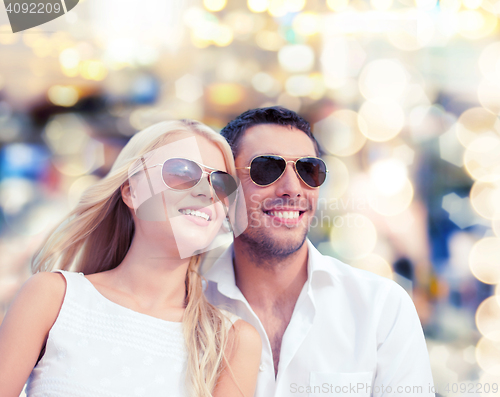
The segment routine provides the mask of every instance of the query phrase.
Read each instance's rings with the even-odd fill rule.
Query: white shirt
[[[328,396],[384,397],[389,396],[435,396],[429,389],[433,383],[424,335],[413,303],[406,291],[393,281],[347,265],[336,259],[323,255],[308,241],[308,278],[298,298],[289,324],[283,336],[277,378],[275,379],[271,344],[262,324],[235,283],[232,244],[205,274],[208,284],[205,292],[211,303],[228,309],[255,327],[260,333],[263,343],[262,356],[255,397]]]

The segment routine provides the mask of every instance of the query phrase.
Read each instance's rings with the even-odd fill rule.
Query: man
[[[370,396],[408,395],[431,396],[432,378],[424,337],[413,303],[405,291],[392,281],[349,266],[333,258],[321,255],[306,238],[309,223],[315,213],[319,186],[324,180],[324,163],[318,158],[319,150],[308,123],[292,111],[279,107],[248,110],[228,124],[221,132],[232,148],[247,207],[249,225],[205,275],[208,281],[206,295],[213,304],[224,306],[254,326],[263,338],[263,348],[256,397],[314,396],[335,395]]]

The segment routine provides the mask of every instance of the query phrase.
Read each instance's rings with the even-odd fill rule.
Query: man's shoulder
[[[402,287],[394,281],[386,277],[381,276],[367,270],[357,268],[331,256],[321,254],[318,250],[314,256],[315,262],[313,265],[313,279],[316,272],[323,272],[328,273],[333,290],[341,290],[347,295],[370,300],[376,298],[381,299],[386,298],[388,294],[395,294],[406,293]],[[323,279],[323,277],[318,277],[318,279]]]

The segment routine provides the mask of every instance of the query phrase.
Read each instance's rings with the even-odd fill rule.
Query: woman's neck
[[[119,266],[109,272],[109,281],[113,283],[115,288],[136,298],[144,308],[157,309],[163,309],[184,307],[186,290],[185,283],[186,275],[189,264],[191,258],[180,259],[177,253],[167,251],[158,246],[134,238],[130,247],[124,259]]]

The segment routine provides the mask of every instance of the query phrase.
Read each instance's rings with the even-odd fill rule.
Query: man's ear
[[[123,202],[131,209],[134,209],[133,200],[131,199],[135,198],[135,194],[134,189],[130,186],[130,182],[127,180],[120,188]]]

